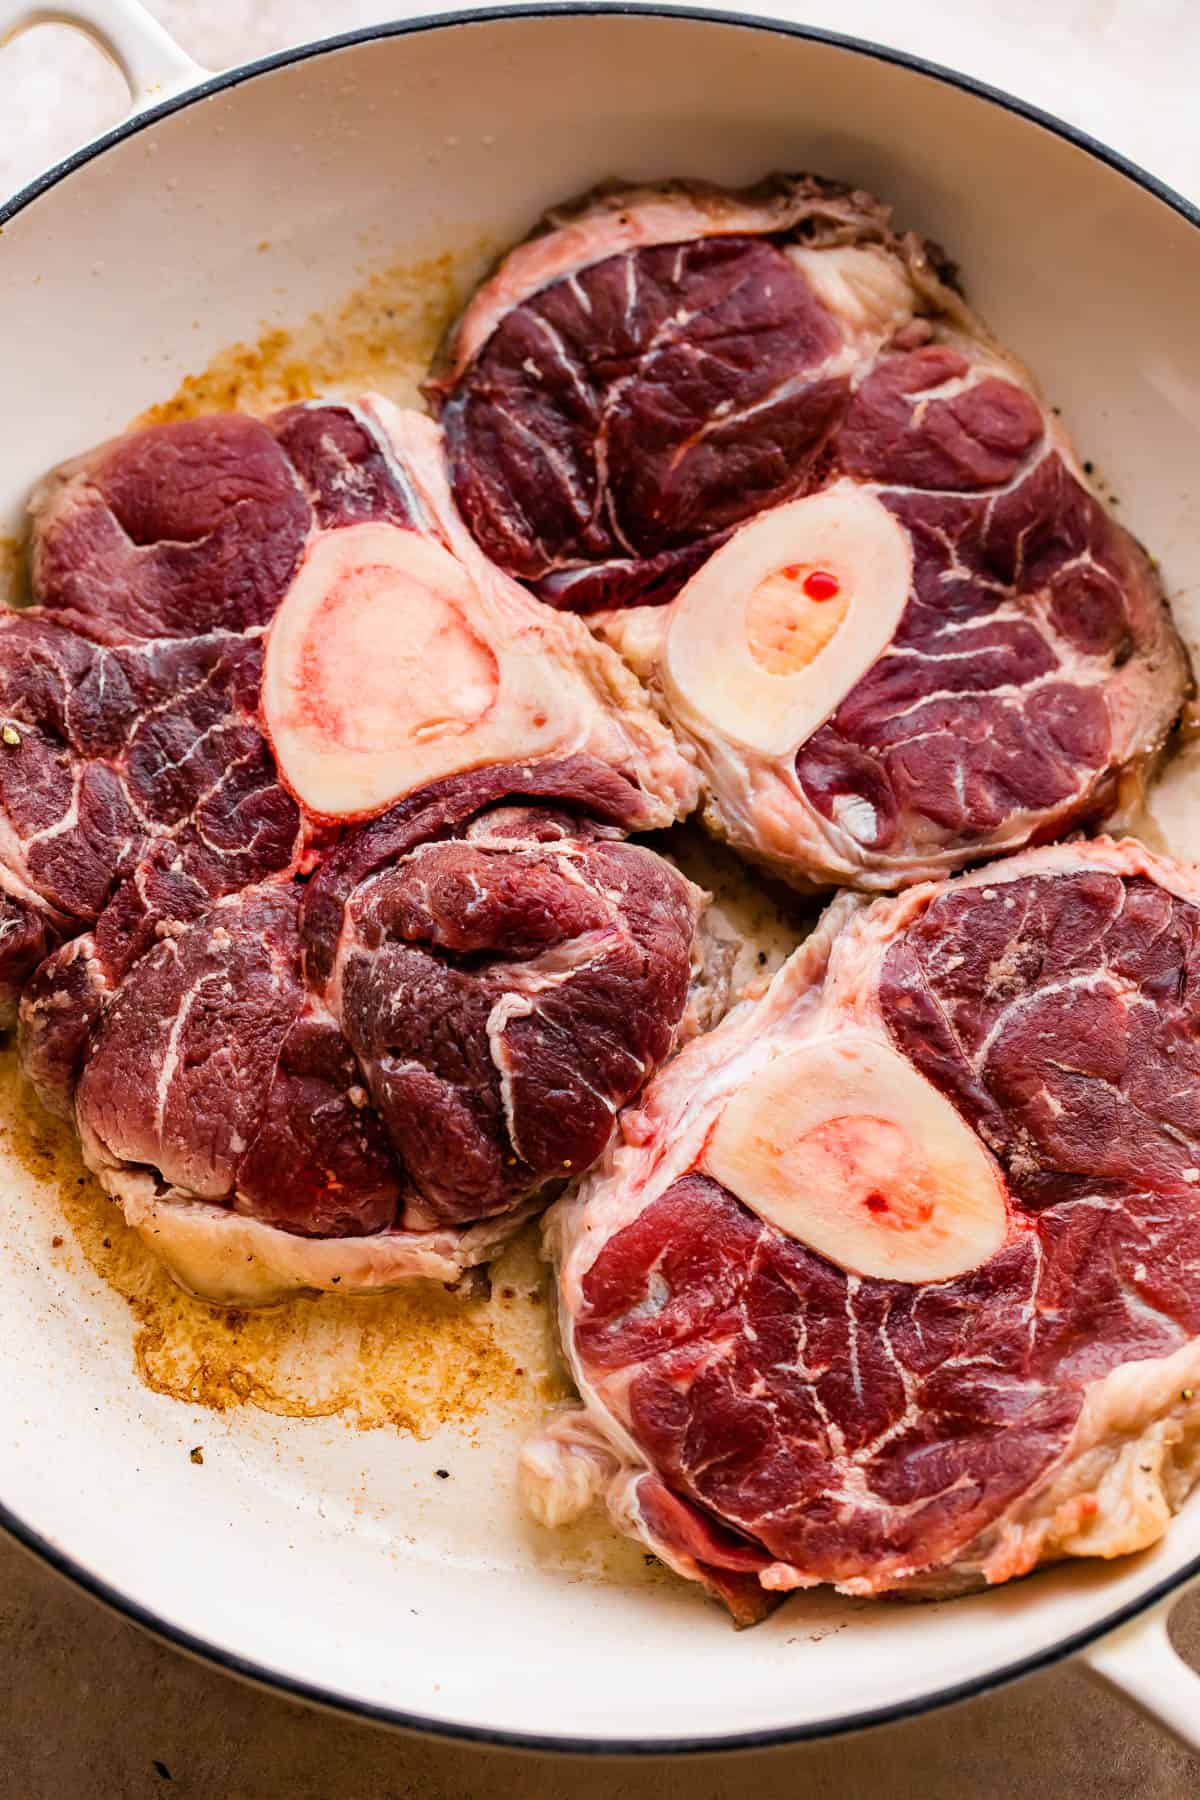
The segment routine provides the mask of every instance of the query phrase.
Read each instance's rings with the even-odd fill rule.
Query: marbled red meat
[[[779,178],[741,194],[689,184],[601,192],[549,216],[541,232],[511,253],[466,309],[429,391],[444,424],[455,494],[483,549],[548,601],[592,613],[599,634],[620,649],[697,756],[706,784],[705,819],[715,833],[798,884],[891,888],[1109,818],[1150,771],[1183,700],[1189,673],[1152,565],[1094,497],[1058,421],[962,302],[939,252],[892,231],[887,212],[868,196],[811,177]],[[894,523],[898,555],[882,588],[865,581],[860,525],[865,500]],[[835,579],[848,604],[828,632],[815,591],[799,582],[807,568]],[[815,498],[846,517],[813,539]],[[763,560],[764,519],[775,518],[774,561]],[[774,726],[771,708],[792,692],[796,705]]]
[[[614,1113],[671,1045],[687,999],[699,893],[651,852],[601,840],[670,821],[695,802],[695,776],[619,661],[576,621],[555,618],[483,561],[446,496],[438,432],[430,423],[372,398],[355,405],[291,407],[264,422],[221,416],[133,433],[55,474],[36,497],[32,571],[36,607],[0,621],[0,964],[12,1001],[22,989],[22,1059],[46,1103],[78,1121],[90,1163],[184,1280],[218,1298],[264,1299],[293,1285],[377,1286],[414,1272],[450,1276],[488,1253],[566,1169],[583,1167],[605,1144]],[[296,731],[264,692],[278,626],[321,568],[356,652],[335,669],[352,702],[345,743],[329,728],[334,776],[352,796],[377,703],[390,765],[370,804],[332,815],[306,805],[292,780]],[[438,663],[453,637],[484,646],[497,696],[481,736],[459,729],[453,680]],[[437,846],[476,833],[475,818],[520,795],[530,844]],[[422,606],[436,616],[412,700],[393,683],[387,648],[417,635]],[[436,782],[407,767],[392,702],[437,714],[414,754],[440,757]],[[414,907],[440,856],[457,861],[427,932]],[[318,735],[298,766],[308,778],[329,748]],[[572,909],[589,880],[598,883],[585,927]],[[354,955],[336,942],[345,920],[364,937]],[[503,1029],[489,1017],[506,993],[513,1020]],[[509,942],[524,908],[536,938]],[[324,663],[310,669],[314,693],[332,680]],[[505,903],[478,911],[492,881]],[[444,935],[458,909],[459,950]]]
[[[830,432],[843,415],[850,390],[842,331],[784,246],[888,239],[887,216],[871,199],[836,184],[807,178],[770,180],[740,196],[688,182],[643,189],[606,188],[551,213],[533,238],[508,257],[467,308],[427,389],[444,426],[455,496],[487,554],[554,603],[581,610],[671,595],[727,528],[808,485]]]
[[[863,1594],[1003,1580],[1055,1555],[1121,1553],[1154,1541],[1200,1471],[1200,1011],[1200,887],[1191,868],[1106,841],[1028,853],[952,884],[932,885],[862,911],[843,899],[767,991],[687,1050],[651,1086],[622,1147],[552,1217],[566,1341],[590,1418],[531,1453],[526,1480],[544,1517],[556,1513],[555,1484],[571,1457],[589,1457],[586,1493],[608,1484],[615,1515],[684,1573],[709,1582],[747,1619],[788,1589],[826,1582]],[[796,1229],[784,1232],[712,1175],[713,1147],[730,1104],[781,1058],[830,1046],[850,1057],[864,1034],[950,1103],[1001,1182],[1008,1222],[993,1253],[947,1280],[887,1280],[812,1249],[803,1234],[828,1211],[829,1191],[794,1194]],[[866,1122],[901,1145],[867,1202],[885,1214],[905,1156],[904,1117]],[[877,1085],[862,1095],[863,1116],[887,1109]]]
[[[463,557],[482,563],[442,496],[437,434],[427,423],[370,399],[358,406],[292,406],[265,422],[223,415],[153,428],[118,440],[54,474],[35,497],[31,564],[35,609],[0,619],[0,875],[10,923],[0,939],[0,977],[10,1005],[45,945],[97,923],[97,950],[114,976],[150,943],[160,920],[186,921],[213,898],[309,860],[333,821],[304,813],[280,775],[261,723],[265,630],[319,549],[381,526],[385,542],[428,544],[463,588],[522,645],[526,664],[536,646],[561,697],[561,731],[544,718],[537,743],[495,731],[486,748],[451,737],[443,771],[583,756],[605,763],[630,792],[626,824],[664,824],[694,803],[695,777],[614,657],[577,628],[540,634],[540,611],[486,568],[466,568],[450,540],[457,531]],[[431,494],[420,490],[411,462],[422,463]],[[437,671],[429,668],[428,692],[438,693]]]
[[[181,422],[130,434],[55,472],[35,494],[31,573],[36,608],[0,620],[0,709],[8,726],[0,762],[0,876],[13,922],[0,943],[0,980],[11,1008],[26,977],[49,945],[92,925],[108,979],[116,978],[152,941],[159,922],[189,920],[215,898],[302,863],[313,836],[279,778],[258,720],[264,629],[287,591],[314,531],[353,523],[366,505],[399,522],[414,523],[411,498],[366,414],[348,407],[296,407],[263,423],[233,414]]]
[[[425,1227],[489,1215],[586,1168],[608,1144],[616,1112],[669,1052],[687,1000],[699,894],[651,850],[609,839],[563,814],[513,805],[470,823],[463,835],[418,846],[360,884],[347,903],[329,990],[334,1010],[364,1072],[365,1082],[413,1181],[407,1220]]]
[[[225,899],[140,959],[113,992],[96,996],[86,939],[69,946],[50,988],[39,971],[27,997],[27,1066],[51,1088],[74,1056],[82,1065],[74,1106],[88,1161],[190,1287],[218,1298],[263,1298],[289,1285],[381,1286],[416,1272],[453,1274],[480,1244],[491,1250],[548,1190],[590,1164],[610,1139],[615,1114],[671,1049],[689,997],[701,893],[658,856],[562,805],[525,803],[471,809],[487,782],[472,778],[408,811],[406,847],[345,892],[332,962],[323,959],[321,873],[307,888],[276,880]],[[280,1236],[325,1240],[306,1274],[303,1250]],[[241,1265],[229,1270],[234,1214]],[[330,1256],[336,1239],[351,1240],[341,1266]],[[498,1226],[482,1239],[471,1228],[494,1217]],[[314,897],[315,944],[304,915]]]
[[[382,1229],[395,1219],[400,1179],[379,1119],[365,1104],[359,1070],[335,1023],[304,987],[298,920],[301,890],[289,882],[254,886],[217,904],[205,916],[143,957],[116,991],[90,1044],[76,1097],[76,1116],[91,1163],[109,1170],[109,1185],[119,1193],[120,1164],[155,1170],[163,1187],[202,1201],[228,1203],[269,1225],[315,1237],[365,1235]]]

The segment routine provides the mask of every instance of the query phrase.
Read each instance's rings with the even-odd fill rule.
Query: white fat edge
[[[1110,1557],[1127,1555],[1157,1542],[1200,1475],[1200,1339],[1192,1339],[1167,1356],[1126,1361],[1086,1386],[1083,1406],[1071,1435],[1042,1477],[954,1559],[958,1576],[994,1581],[1025,1573],[1041,1561],[1066,1555]]]
[[[609,1517],[616,1528],[626,1535],[644,1543],[661,1562],[682,1578],[693,1581],[703,1580],[699,1564],[694,1558],[658,1537],[646,1524],[640,1501],[638,1489],[642,1476],[653,1472],[643,1459],[637,1465],[627,1464],[619,1469],[609,1482],[605,1497]]]
[[[917,314],[922,299],[903,260],[884,245],[844,245],[810,246],[796,244],[786,246],[784,253],[841,329],[842,349],[820,373],[863,374],[862,363],[872,361],[879,348]]]
[[[518,1490],[523,1509],[536,1523],[553,1530],[576,1521],[603,1495],[623,1466],[618,1454],[581,1405],[574,1404],[554,1414],[523,1441],[518,1457]]]
[[[1122,876],[1142,875],[1190,905],[1200,905],[1200,868],[1165,857],[1132,837],[1117,839],[1102,837],[1027,850],[988,866],[962,874],[948,884],[948,892],[975,886],[996,886],[1038,875],[1068,873],[1091,867]]]
[[[162,1189],[149,1172],[113,1162],[94,1141],[85,1141],[85,1160],[124,1214],[184,1290],[217,1305],[272,1305],[291,1293],[314,1289],[352,1295],[380,1293],[415,1279],[454,1282],[468,1269],[490,1260],[538,1211],[536,1202],[459,1230],[447,1226],[424,1231],[395,1230],[366,1236],[329,1239],[302,1238],[174,1187]]]

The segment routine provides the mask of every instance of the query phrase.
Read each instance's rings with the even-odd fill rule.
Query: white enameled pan
[[[131,0],[70,0],[50,7],[0,4],[0,41],[28,23],[61,18],[92,34],[125,70],[134,114],[0,209],[0,532],[15,530],[30,482],[46,467],[112,433],[227,343],[332,305],[374,260],[519,236],[545,205],[609,175],[689,174],[738,184],[781,166],[850,177],[892,199],[903,221],[954,248],[985,317],[1034,367],[1178,595],[1200,587],[1200,377],[1194,314],[1200,283],[1200,214],[1103,147],[999,93],[888,51],[764,20],[640,6],[497,10],[388,25],[209,77]],[[134,1317],[73,1244],[49,1169],[39,1176],[11,1126],[0,1141],[0,1519],[12,1534],[94,1593],[175,1642],[276,1687],[386,1722],[480,1740],[580,1751],[712,1750],[819,1736],[918,1712],[1074,1654],[1200,1750],[1200,1681],[1168,1646],[1171,1604],[1200,1569],[1200,1498],[1188,1504],[1156,1550],[1111,1568],[1075,1566],[955,1603],[901,1606],[799,1596],[753,1633],[735,1634],[718,1608],[667,1580],[634,1578],[638,1557],[561,1551],[518,1519],[511,1466],[525,1398],[423,1440],[391,1430],[353,1431],[337,1417],[286,1420],[245,1405],[217,1415],[146,1387],[133,1367]]]

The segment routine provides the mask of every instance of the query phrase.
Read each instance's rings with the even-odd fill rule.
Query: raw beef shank
[[[563,1338],[584,1406],[560,1416],[523,1454],[525,1496],[543,1522],[563,1522],[603,1492],[614,1518],[678,1571],[723,1596],[738,1621],[751,1622],[788,1591],[828,1582],[851,1594],[941,1593],[1021,1575],[1048,1558],[1126,1554],[1156,1540],[1200,1473],[1200,885],[1193,868],[1106,840],[1027,852],[961,879],[872,904],[843,895],[759,999],[746,1001],[656,1078],[601,1165],[548,1215],[547,1236],[557,1264]]]
[[[593,1161],[610,1139],[615,1113],[670,1050],[688,1002],[701,893],[652,851],[621,841],[611,829],[549,803],[486,805],[485,785],[465,777],[344,842],[307,886],[267,882],[224,900],[136,962],[92,1028],[76,1096],[75,1113],[88,1163],[184,1285],[208,1298],[243,1304],[272,1299],[294,1286],[364,1291],[420,1274],[448,1279],[489,1256],[558,1187]],[[31,1009],[54,1006],[39,981]]]
[[[651,851],[622,842],[628,832],[667,824],[695,804],[696,776],[618,658],[574,619],[557,617],[486,562],[454,513],[435,425],[371,397],[354,405],[295,406],[264,421],[217,416],[130,434],[55,474],[34,499],[33,606],[0,622],[0,963],[11,1006],[20,990],[22,1060],[44,1101],[77,1121],[89,1163],[185,1284],[215,1300],[268,1300],[294,1286],[374,1287],[418,1273],[450,1278],[482,1258],[607,1142],[614,1114],[671,1047],[689,1001],[701,893]]]
[[[710,829],[798,885],[889,889],[1110,818],[1135,798],[1181,708],[1189,673],[1154,570],[1137,544],[1099,505],[1055,415],[964,304],[940,251],[892,230],[887,211],[867,195],[811,177],[776,177],[740,194],[692,183],[600,191],[557,213],[506,258],[465,309],[428,391],[443,423],[455,497],[483,549],[552,605],[583,611],[640,675],[701,766]]]

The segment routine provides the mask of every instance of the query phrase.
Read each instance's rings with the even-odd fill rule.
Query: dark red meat
[[[75,1104],[84,1141],[99,1146],[106,1160],[154,1167],[165,1184],[201,1199],[229,1202],[269,1223],[316,1237],[377,1231],[393,1221],[400,1181],[379,1119],[353,1100],[359,1072],[333,1021],[310,1004],[302,981],[296,888],[279,884],[248,890],[210,911],[206,918],[144,956],[110,1003],[82,1074]]]
[[[803,886],[845,883],[883,890],[1105,820],[1151,766],[1185,698],[1188,670],[1149,561],[1088,490],[1058,422],[962,305],[937,251],[894,233],[877,202],[809,177],[779,177],[743,194],[673,183],[588,196],[511,253],[464,313],[430,393],[443,421],[456,499],[483,549],[554,605],[604,613],[597,629],[628,656],[695,750],[709,790],[705,818],[721,838]],[[898,627],[871,665],[840,682],[790,745],[761,748],[717,704],[674,687],[669,640],[677,607],[652,626],[631,607],[671,602],[736,529],[786,502],[852,485],[877,494],[911,541],[914,574]],[[728,560],[730,645],[744,638],[747,600]]]
[[[264,424],[235,414],[173,423],[117,440],[60,473],[43,491],[33,562],[34,594],[43,605],[79,622],[94,635],[114,639],[192,638],[210,630],[240,631],[267,624],[297,568],[311,523],[310,506],[287,459]]]
[[[61,953],[54,981],[39,972],[27,1001],[27,1063],[54,1095],[64,1087],[62,1071],[83,1062],[75,1111],[91,1158],[119,1194],[126,1170],[152,1169],[179,1196],[214,1201],[289,1232],[325,1238],[460,1224],[507,1210],[593,1161],[611,1135],[614,1114],[670,1049],[687,997],[698,892],[652,852],[598,835],[598,827],[551,808],[505,807],[447,824],[435,798],[405,851],[351,889],[329,984],[304,976],[303,889],[279,882],[247,888],[140,958],[114,993],[101,996],[85,949]]]
[[[372,522],[415,529],[445,550],[450,524],[434,522],[410,458],[436,454],[441,440],[426,420],[406,452],[385,436],[391,416],[367,404],[292,407],[263,422],[226,416],[161,427],[114,442],[51,479],[38,500],[33,562],[36,608],[0,621],[0,975],[22,1002],[22,1058],[45,1103],[77,1119],[91,1164],[157,1242],[153,1197],[202,1204],[180,1252],[186,1281],[217,1296],[272,1297],[291,1284],[342,1279],[336,1268],[268,1254],[262,1275],[231,1283],[219,1243],[197,1252],[204,1202],[304,1239],[366,1238],[393,1230],[432,1231],[437,1241],[409,1258],[355,1265],[353,1280],[372,1286],[412,1273],[455,1271],[457,1228],[507,1212],[592,1160],[609,1138],[614,1113],[670,1048],[687,996],[699,893],[650,852],[607,841],[658,816],[635,758],[661,754],[674,802],[690,791],[691,772],[647,707],[644,733],[623,731],[621,693],[586,635],[598,728],[574,753],[483,767],[424,789],[361,828],[318,828],[283,786],[259,721],[265,630],[319,534]],[[468,1263],[496,1246],[495,1231],[461,1253]],[[589,752],[596,742],[622,760],[620,769]],[[496,809],[519,795],[537,804]]]
[[[822,1025],[797,1006],[795,1036],[864,1019],[871,994],[891,1043],[952,1102],[1000,1160],[1018,1224],[1003,1249],[956,1280],[912,1284],[853,1276],[758,1217],[699,1167],[673,1180],[617,1230],[605,1233],[608,1206],[629,1204],[593,1181],[587,1212],[565,1222],[568,1258],[583,1244],[580,1285],[568,1263],[573,1352],[583,1379],[600,1394],[671,1494],[735,1537],[769,1591],[823,1580],[876,1591],[942,1571],[997,1579],[1028,1568],[1065,1527],[1036,1512],[1040,1486],[1095,1440],[1075,1441],[1086,1400],[1117,1367],[1171,1357],[1200,1337],[1200,916],[1194,883],[1135,849],[1103,848],[1031,856],[931,894],[907,916],[902,902],[879,903],[834,943],[827,992],[837,996]],[[1085,1481],[1075,1524],[1139,1507],[1115,1478],[1112,1494],[1100,1486],[1124,1440],[1152,1423],[1161,1401],[1148,1377],[1142,1416],[1128,1386],[1109,1423],[1087,1427],[1107,1448]],[[673,1093],[681,1097],[718,1068],[723,1028],[674,1066]],[[659,1103],[647,1098],[660,1134],[635,1182],[644,1182],[680,1130],[677,1100]],[[642,1516],[644,1535],[704,1564],[688,1532]]]
[[[664,599],[697,562],[695,543],[804,488],[818,453],[849,398],[847,376],[820,374],[838,344],[837,329],[804,280],[773,245],[751,238],[729,237],[642,249],[608,258],[536,294],[505,317],[442,413],[456,497],[483,548],[503,567],[534,584],[544,597],[578,608],[653,594]]]
[[[925,247],[895,238],[885,209],[865,193],[808,175],[773,177],[738,193],[701,183],[669,182],[639,188],[603,187],[549,214],[534,236],[504,260],[461,316],[427,391],[444,427],[455,495],[465,518],[488,555],[554,603],[580,610],[669,598],[731,526],[824,480],[828,439],[846,417],[858,361],[874,347],[870,332],[858,353],[849,328],[789,253],[795,248],[870,245],[897,259],[925,260]],[[886,319],[891,298],[875,296]]]
[[[263,630],[286,590],[314,527],[354,522],[369,505],[390,519],[410,520],[408,496],[368,426],[351,409],[297,407],[264,424],[231,414],[161,426],[116,441],[52,477],[36,500],[32,568],[35,609],[0,620],[0,710],[7,728],[0,750],[0,878],[8,892],[9,929],[0,943],[0,973],[9,1007],[48,945],[97,922],[96,949],[109,979],[116,979],[152,940],[159,920],[190,920],[214,899],[298,864],[307,837],[297,806],[281,785],[258,722]]]
[[[892,644],[799,751],[795,769],[807,801],[832,825],[849,819],[861,850],[885,863],[890,854],[936,857],[950,844],[962,860],[1025,817],[1021,838],[1058,836],[1071,825],[1101,821],[1116,803],[1121,769],[1142,747],[1147,728],[1129,733],[1126,708],[1109,700],[1117,674],[1158,737],[1178,709],[1182,664],[1162,632],[1162,603],[1142,552],[1088,493],[1057,449],[1048,450],[1009,488],[1043,434],[1038,409],[1022,389],[997,381],[983,380],[955,399],[927,403],[919,429],[888,411],[889,398],[915,384],[934,385],[964,373],[963,358],[933,349],[886,358],[857,395],[835,447],[836,467],[889,484],[883,501],[909,532],[915,553],[912,596]]]
[[[665,1058],[687,999],[696,892],[652,852],[582,832],[567,818],[522,809],[483,817],[460,837],[421,846],[362,883],[348,903],[330,991],[338,1017],[415,1189],[407,1222],[424,1227],[488,1215],[589,1166],[610,1139],[616,1110],[639,1090],[649,1070]]]

